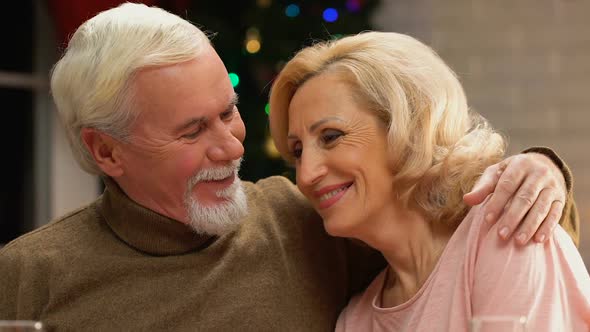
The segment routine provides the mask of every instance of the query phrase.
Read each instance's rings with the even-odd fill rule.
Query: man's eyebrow
[[[199,125],[207,122],[207,118],[205,117],[199,117],[197,118],[192,118],[187,121],[184,123],[178,126],[175,130],[176,133],[179,133],[195,125]]]
[[[226,111],[230,111],[237,105],[239,101],[239,97],[237,93],[234,92],[234,93],[231,98],[226,109]]]
[[[208,121],[207,117],[203,116],[204,117],[192,118],[190,119],[184,123],[176,127],[175,132],[179,133],[195,125],[199,125],[207,122]],[[231,98],[225,110],[225,112],[230,111],[237,105],[239,100],[238,98],[238,94],[234,93]]]

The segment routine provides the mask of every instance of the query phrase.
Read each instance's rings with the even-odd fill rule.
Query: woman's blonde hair
[[[208,37],[191,23],[161,9],[140,4],[126,3],[118,7],[102,12],[81,25],[73,35],[63,56],[53,68],[51,80],[52,94],[74,155],[82,168],[91,173],[100,174],[100,170],[85,147],[80,135],[81,129],[85,127],[94,128],[121,140],[127,140],[129,136],[129,128],[140,110],[133,109],[133,95],[132,81],[134,73],[143,68],[176,64],[196,58],[205,47],[210,44]]]
[[[272,86],[270,97],[270,128],[276,147],[285,159],[292,162],[287,143],[289,107],[292,98],[299,87],[312,77],[328,72],[340,74],[343,80],[350,84],[356,100],[386,124],[390,151],[394,164],[394,185],[399,196],[406,205],[419,211],[431,221],[439,220],[454,228],[465,215],[468,208],[462,201],[463,194],[470,190],[486,167],[500,160],[504,153],[505,145],[502,136],[493,131],[484,119],[469,111],[463,88],[454,73],[432,49],[412,37],[397,33],[367,32],[333,41],[320,43],[301,50],[283,69]]]

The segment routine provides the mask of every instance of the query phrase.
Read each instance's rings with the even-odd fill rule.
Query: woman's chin
[[[350,227],[345,224],[341,222],[336,221],[334,222],[324,220],[324,226],[325,230],[330,236],[339,237],[353,237],[353,235],[350,229]]]

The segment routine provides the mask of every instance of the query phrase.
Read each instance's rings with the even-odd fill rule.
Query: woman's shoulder
[[[483,220],[483,213],[473,215],[472,223],[469,227],[467,281],[470,289],[471,307],[474,315],[511,315],[526,316],[533,330],[563,330],[563,327],[579,327],[585,325],[583,317],[590,317],[590,277],[573,241],[559,225],[549,240],[544,243],[532,242],[521,246],[513,239],[504,240],[498,236],[498,224],[489,224]]]
[[[584,265],[577,249],[571,238],[561,226],[557,225],[550,239],[544,243],[539,243],[532,241],[524,245],[518,244],[514,238],[504,239],[499,236],[499,229],[502,224],[486,222],[484,218],[485,208],[485,203],[471,209],[464,221],[465,232],[467,236],[466,240],[469,248],[478,264],[490,265],[499,264],[504,266],[519,263],[519,268],[526,268],[545,269],[546,265],[534,265],[537,263],[555,263],[559,260],[564,260],[572,263]]]

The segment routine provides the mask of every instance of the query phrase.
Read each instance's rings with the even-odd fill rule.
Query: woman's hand
[[[482,203],[488,195],[492,195],[484,211],[486,222],[499,222],[498,232],[502,238],[507,239],[514,233],[518,244],[525,244],[534,236],[535,241],[542,242],[549,238],[562,215],[567,193],[564,177],[559,168],[547,157],[538,153],[525,153],[510,157],[487,168],[470,193],[464,195],[464,201],[471,206]]]

